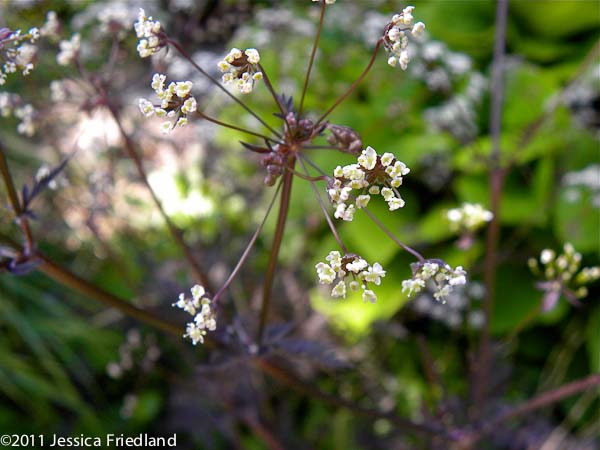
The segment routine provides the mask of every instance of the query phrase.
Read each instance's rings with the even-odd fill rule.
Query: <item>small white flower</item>
[[[363,150],[361,154],[358,158],[358,163],[363,167],[368,170],[372,170],[375,166],[377,162],[377,155],[376,151],[372,147],[368,146],[367,148]]]
[[[160,127],[161,132],[165,134],[169,134],[171,131],[173,127],[171,123],[172,122],[166,121],[162,123]]]
[[[377,297],[375,294],[372,290],[364,289],[362,295],[363,301],[366,302],[376,303],[377,299]]]
[[[346,294],[346,283],[342,280],[335,285],[331,292],[331,296],[334,298],[345,298]]]
[[[151,102],[144,98],[140,98],[138,101],[138,105],[140,110],[144,115],[144,116],[149,117],[153,116],[155,112],[154,107],[154,106]]]
[[[197,110],[197,103],[195,98],[193,97],[189,97],[184,103],[181,109],[181,112],[186,115]]]
[[[336,277],[336,272],[330,265],[320,262],[314,267],[317,269],[317,274],[319,278],[319,282],[322,284],[332,284]]]
[[[413,27],[411,33],[413,36],[418,37],[422,35],[425,29],[425,24],[422,22],[417,22]]]
[[[80,33],[75,33],[70,40],[64,40],[59,43],[60,52],[57,55],[57,61],[59,65],[68,65],[72,63],[76,58],[80,48]]]
[[[176,95],[180,98],[184,98],[188,96],[191,91],[193,84],[191,81],[185,81],[181,82],[176,82],[174,90]]]
[[[547,264],[551,262],[555,257],[555,253],[553,250],[549,249],[544,249],[541,253],[540,260],[543,264]]]
[[[164,90],[166,78],[166,75],[157,73],[155,73],[152,78],[151,86],[157,94],[160,94]]]

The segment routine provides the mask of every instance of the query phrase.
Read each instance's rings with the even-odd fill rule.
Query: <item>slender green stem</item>
[[[182,251],[186,259],[190,265],[194,275],[201,284],[210,291],[210,280],[203,270],[190,249],[184,240],[181,232],[172,221],[165,211],[160,200],[149,182],[144,169],[142,161],[137,151],[134,143],[123,127],[120,119],[118,109],[107,100],[108,107],[120,131],[124,141],[126,150],[129,156],[133,161],[137,170],[139,177],[149,192],[169,231],[175,241]]]
[[[367,207],[362,208],[372,221],[383,231],[388,235],[388,237],[404,250],[416,257],[420,262],[424,262],[425,260],[423,256],[418,252],[400,241],[369,209]]]
[[[302,93],[300,103],[299,109],[298,116],[301,117],[303,110],[304,102],[311,73],[320,37],[321,32],[323,27],[323,23],[326,6],[325,1],[321,0],[321,6],[319,22],[313,45],[304,81]]]
[[[257,342],[260,346],[263,337],[270,307],[271,293],[279,252],[284,233],[288,213],[291,194],[293,177],[293,173],[289,171],[285,171],[283,177],[283,185],[277,223],[265,277],[263,285],[263,291],[259,322],[259,326],[257,336]],[[287,162],[293,168],[295,164],[295,157],[292,156]]]
[[[209,74],[197,64],[177,42],[169,39],[166,41],[171,45],[189,62],[203,75],[216,86],[239,105],[259,121],[263,125],[276,136],[280,138],[282,137],[280,133],[275,130],[270,126],[250,108],[242,101],[230,92],[217,80]]]
[[[117,309],[126,315],[171,334],[180,336],[182,332],[181,328],[177,325],[169,322],[154,314],[136,307],[125,301],[90,283],[57,264],[42,254],[37,254],[38,257],[42,262],[38,269],[51,278],[62,284],[71,288],[89,297],[93,298],[110,307]]]
[[[315,125],[315,129],[337,106],[341,103],[351,94],[367,75],[374,63],[379,49],[383,41],[383,38],[380,38],[377,43],[375,47],[374,51],[368,64],[361,74],[352,84],[346,92],[339,97],[336,101],[318,120]]]
[[[227,289],[247,259],[258,237],[264,226],[276,199],[282,185],[281,181],[277,187],[272,199],[266,211],[265,216],[250,240],[246,248],[232,272],[221,288],[216,292],[213,298],[213,302],[216,303],[225,290]]]
[[[286,170],[291,172],[296,176],[302,179],[315,182],[318,181],[323,181],[327,179],[323,176],[315,177],[311,177],[310,175],[304,174],[297,171],[288,167],[285,167]]]
[[[4,182],[8,195],[11,205],[14,211],[15,216],[20,216],[22,211],[21,210],[20,202],[18,196],[8,165],[6,158],[4,146],[0,142],[0,172],[3,178]]]
[[[501,166],[500,157],[501,153],[500,142],[500,137],[502,125],[502,108],[504,93],[503,79],[505,46],[508,9],[508,0],[499,0],[497,4],[495,42],[491,86],[492,86],[490,120],[490,132],[492,143],[492,150],[490,158],[490,209],[493,214],[493,218],[489,225],[486,240],[486,249],[484,267],[484,280],[486,292],[483,302],[483,308],[485,319],[482,331],[473,386],[473,416],[477,415],[478,411],[483,405],[488,378],[491,355],[491,334],[490,329],[495,300],[497,254],[500,236],[500,204],[506,171]]]
[[[263,75],[263,79],[268,90],[273,98],[284,118],[285,119],[286,112],[283,107],[279,98],[276,93],[264,67],[260,63],[258,66]]]
[[[365,207],[363,209],[365,212],[378,227],[388,235],[388,237],[404,250],[416,257],[420,262],[424,262],[425,260],[423,256],[418,252],[400,241],[384,224]],[[307,157],[304,155],[302,155],[302,159],[308,163],[320,173],[329,179],[329,176],[319,167]]]
[[[28,219],[23,214],[23,209],[21,205],[7,161],[4,147],[0,141],[0,173],[2,176],[9,198],[12,207],[17,221],[22,231],[24,238],[24,255],[30,255],[33,250],[35,245],[32,233],[30,228]]]
[[[195,111],[199,116],[208,121],[224,127],[232,129],[254,136],[276,143],[281,143],[277,140],[269,137],[260,133],[257,133],[250,130],[220,121],[211,117],[200,111]]]
[[[347,254],[348,250],[344,244],[335,226],[332,221],[319,192],[315,185],[314,181],[309,179],[310,184],[313,191],[319,203],[321,209],[327,222],[330,229],[333,235],[341,249]],[[301,156],[300,162],[307,177],[309,173],[306,166]]]
[[[500,414],[491,420],[484,423],[480,429],[469,435],[464,439],[466,445],[470,448],[481,439],[495,430],[503,423],[516,418],[523,416],[532,412],[549,406],[588,389],[600,386],[600,373],[595,373],[585,378],[580,379],[552,390],[548,391],[528,400],[521,404]]]

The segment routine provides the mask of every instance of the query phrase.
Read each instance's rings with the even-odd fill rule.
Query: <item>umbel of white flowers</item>
[[[341,255],[339,251],[331,251],[326,258],[327,263],[321,261],[315,266],[320,283],[330,285],[337,281],[331,292],[331,296],[335,298],[345,298],[348,289],[357,291],[362,288],[362,297],[364,301],[376,302],[377,298],[374,292],[368,288],[369,283],[376,285],[381,285],[381,278],[385,277],[386,272],[380,264],[376,262],[372,265],[368,264],[364,259],[356,255],[352,254]],[[346,280],[351,277],[351,281]]]
[[[216,317],[214,312],[211,308],[211,299],[207,297],[204,287],[196,285],[191,288],[192,298],[186,297],[184,293],[181,293],[178,301],[172,304],[172,306],[180,308],[192,316],[194,316],[193,322],[186,324],[186,334],[183,336],[192,339],[193,346],[199,342],[204,344],[204,337],[208,331],[212,331],[216,330]]]
[[[166,75],[157,73],[153,75],[151,86],[154,90],[161,103],[157,106],[145,98],[140,98],[138,103],[140,111],[147,117],[153,116],[175,118],[174,124],[170,121],[166,121],[162,123],[160,128],[163,133],[169,133],[173,128],[184,126],[188,121],[187,115],[197,110],[197,100],[190,94],[194,84],[190,81],[183,81],[171,82],[165,88],[166,80]]]
[[[260,54],[256,49],[252,48],[246,49],[243,53],[240,49],[232,48],[222,61],[218,63],[219,70],[223,73],[222,80],[225,85],[234,85],[242,94],[247,94],[253,91],[255,81],[263,79],[263,74],[260,70],[258,65],[260,61]]]
[[[406,292],[411,296],[421,291],[430,283],[434,289],[433,295],[436,300],[444,302],[447,297],[451,292],[453,287],[466,284],[466,272],[460,265],[454,269],[450,266],[442,261],[438,260],[430,260],[413,264],[413,278],[402,281],[402,292]]]
[[[334,178],[329,181],[327,191],[330,199],[336,208],[334,217],[352,222],[356,209],[367,207],[372,195],[381,195],[388,204],[390,212],[403,207],[405,203],[397,189],[402,183],[404,175],[408,174],[410,170],[404,163],[400,161],[391,153],[384,153],[380,157],[373,148],[369,146],[358,156],[358,163],[344,166],[337,166],[334,172]],[[361,191],[355,198],[352,194],[353,189]],[[352,196],[355,203],[350,202]]]
[[[410,61],[408,50],[408,34],[417,37],[421,36],[424,32],[425,26],[423,22],[413,23],[414,19],[412,13],[415,6],[407,6],[400,14],[396,14],[392,17],[391,21],[386,27],[384,37],[384,47],[390,55],[388,59],[388,64],[393,67],[399,64],[402,70],[406,70]]]
[[[487,222],[491,221],[493,217],[493,213],[485,209],[479,204],[467,203],[463,203],[460,208],[456,208],[448,210],[447,217],[453,230],[456,231],[462,230],[471,232],[476,230],[482,226]]]
[[[571,243],[564,243],[562,254],[558,254],[552,249],[543,249],[538,260],[530,257],[528,264],[532,272],[544,280],[537,283],[536,287],[545,292],[543,303],[543,310],[551,310],[556,304],[562,294],[572,303],[587,296],[588,292],[586,285],[600,279],[600,266],[594,266],[581,268],[582,254],[576,251]]]

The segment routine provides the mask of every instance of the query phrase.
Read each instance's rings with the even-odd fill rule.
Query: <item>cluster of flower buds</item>
[[[259,52],[253,48],[246,49],[243,53],[240,49],[232,48],[222,61],[218,63],[219,70],[223,73],[222,80],[225,85],[234,84],[242,94],[247,94],[253,91],[255,81],[261,80],[263,75],[259,68],[260,57]]]
[[[544,280],[537,283],[536,287],[545,292],[543,300],[543,309],[547,311],[552,309],[557,303],[562,294],[572,303],[577,304],[577,300],[588,296],[588,289],[584,286],[600,279],[600,266],[585,267],[580,270],[582,257],[580,253],[576,252],[572,244],[565,243],[563,249],[564,253],[557,255],[553,249],[545,249],[541,252],[539,260],[530,257],[528,264],[532,272]]]
[[[70,40],[64,40],[59,43],[59,47],[60,51],[57,55],[57,63],[64,66],[68,65],[72,63],[76,60],[79,53],[81,42],[81,38],[79,33],[75,33]]]
[[[139,12],[138,19],[134,24],[134,28],[137,36],[140,40],[137,47],[137,51],[142,58],[148,57],[157,52],[166,45],[163,34],[160,22],[158,21],[154,21],[152,17],[146,17],[144,9],[140,9]]]
[[[188,298],[185,294],[181,293],[177,302],[172,304],[172,306],[180,308],[192,316],[194,316],[193,322],[188,323],[186,327],[186,334],[183,336],[192,339],[193,346],[199,342],[204,344],[204,337],[208,331],[212,331],[216,330],[216,316],[214,312],[211,308],[211,299],[207,297],[204,287],[196,285],[191,288],[192,297]]]
[[[195,98],[191,94],[193,83],[189,81],[170,82],[165,89],[166,75],[157,73],[153,75],[151,85],[161,102],[158,106],[144,98],[139,98],[139,106],[140,110],[146,117],[150,117],[154,115],[158,117],[175,117],[175,123],[168,121],[161,123],[161,132],[168,133],[174,128],[178,126],[183,126],[188,123],[187,115],[197,110],[197,103]]]
[[[453,231],[468,232],[473,232],[493,219],[493,213],[485,209],[479,204],[467,203],[463,203],[460,208],[448,209],[447,216]]]
[[[6,92],[0,92],[0,116],[5,117],[10,117],[11,115],[20,120],[20,122],[17,126],[18,133],[28,136],[32,136],[35,131],[35,125],[34,121],[35,115],[35,111],[32,105],[23,103],[19,95]]]
[[[28,75],[34,67],[33,62],[36,52],[36,48],[33,44],[40,38],[40,32],[38,28],[32,28],[25,34],[21,34],[21,30],[13,31],[7,28],[0,28],[0,61],[2,65],[0,69],[0,85],[4,85],[8,75],[20,71],[24,75]]]
[[[350,127],[331,124],[327,124],[327,128],[331,133],[327,138],[328,143],[343,152],[358,155],[363,149],[362,141],[360,135]]]
[[[283,173],[284,165],[286,160],[286,156],[278,151],[279,144],[274,147],[274,151],[268,153],[262,156],[260,160],[261,164],[266,168],[267,174],[264,180],[264,184],[268,186],[273,186],[278,178]]]
[[[408,33],[415,37],[419,37],[423,33],[425,26],[423,22],[413,23],[413,17],[412,12],[415,8],[412,6],[405,7],[401,14],[395,14],[392,18],[390,23],[385,27],[383,39],[384,48],[390,55],[388,59],[388,64],[394,68],[398,63],[403,70],[406,70],[410,61],[408,50]]]
[[[353,291],[357,291],[362,288],[362,297],[364,301],[376,302],[377,298],[374,292],[368,288],[368,283],[372,283],[380,286],[381,278],[385,277],[386,272],[378,262],[370,265],[362,258],[354,254],[346,254],[342,256],[339,251],[331,251],[326,258],[327,263],[321,261],[315,266],[320,283],[330,285],[335,284],[331,292],[331,296],[335,298],[345,298],[348,289]],[[348,283],[346,279],[349,275],[353,278]]]
[[[330,199],[336,208],[334,217],[352,222],[356,208],[365,208],[373,195],[381,194],[389,206],[389,210],[393,211],[404,206],[405,202],[401,197],[397,189],[402,184],[403,176],[411,172],[404,163],[396,159],[392,153],[385,153],[381,156],[370,146],[363,150],[358,159],[358,164],[351,164],[343,167],[338,165],[334,171],[334,178],[329,181],[327,190]],[[354,204],[346,204],[351,197],[352,190],[362,190],[361,194],[355,197]]]
[[[432,284],[434,290],[433,295],[436,300],[444,302],[454,287],[466,284],[466,273],[462,266],[457,266],[454,270],[452,267],[440,260],[429,260],[422,262],[418,262],[411,265],[413,276],[411,279],[402,281],[402,292],[406,292],[410,296],[421,291],[426,287],[428,283]]]

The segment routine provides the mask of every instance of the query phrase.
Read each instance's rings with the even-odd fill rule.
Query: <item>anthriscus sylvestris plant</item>
[[[416,174],[407,165],[408,158],[399,148],[381,148],[361,136],[360,130],[332,121],[331,114],[365,81],[376,61],[390,67],[389,76],[401,78],[414,71],[434,91],[451,91],[448,77],[441,76],[434,63],[449,50],[439,42],[421,42],[422,54],[418,56],[415,43],[424,34],[425,24],[414,19],[412,5],[383,18],[372,54],[354,81],[324,111],[310,111],[305,105],[325,17],[329,8],[344,8],[333,0],[314,0],[305,4],[318,12],[318,24],[300,92],[293,98],[282,93],[264,64],[274,56],[256,42],[226,50],[208,68],[198,63],[158,20],[129,4],[120,12],[108,8],[97,15],[93,36],[103,36],[111,44],[107,58],[88,65],[90,37],[82,27],[67,36],[53,11],[48,13],[45,24],[26,33],[0,28],[0,85],[11,84],[14,77],[26,77],[37,66],[36,47],[43,37],[54,49],[52,61],[67,75],[50,82],[48,91],[53,103],[74,105],[77,115],[105,113],[118,138],[112,144],[134,168],[142,189],[151,199],[192,274],[191,288],[169,303],[189,315],[186,325],[175,324],[95,286],[51,261],[37,247],[35,231],[29,225],[35,218],[32,204],[45,188],[60,191],[65,185],[58,177],[70,158],[55,167],[41,166],[30,183],[17,190],[0,141],[0,170],[11,207],[10,215],[22,236],[22,245],[1,236],[0,271],[22,276],[37,268],[61,283],[141,321],[210,349],[210,358],[225,357],[226,365],[240,359],[301,393],[373,418],[422,434],[469,449],[493,429],[493,425],[570,393],[600,383],[600,378],[591,378],[532,401],[512,412],[480,422],[478,414],[506,407],[481,388],[492,385],[490,331],[493,287],[497,256],[494,242],[499,243],[498,205],[491,201],[489,207],[474,203],[436,211],[437,218],[459,237],[458,247],[467,251],[475,242],[476,232],[488,231],[485,268],[469,267],[470,271],[484,272],[484,282],[467,285],[468,273],[462,265],[454,267],[428,247],[426,257],[403,242],[400,229],[389,230],[371,209],[378,202],[392,219],[401,218],[415,202],[409,193]],[[274,282],[294,183],[308,183],[337,246],[326,250],[311,269],[311,285],[327,292],[334,302],[346,302],[354,294],[361,297],[367,308],[389,301],[388,283],[402,270],[347,243],[337,228],[364,217],[374,222],[391,241],[413,257],[410,278],[402,280],[394,295],[415,298],[413,310],[427,313],[454,329],[462,326],[462,313],[468,315],[472,330],[481,335],[481,349],[468,367],[473,371],[473,398],[453,410],[445,408],[454,401],[439,401],[434,415],[425,412],[419,423],[395,415],[386,407],[369,409],[345,397],[326,394],[285,368],[292,358],[273,362],[283,348],[283,355],[318,354],[318,363],[326,359],[318,342],[286,340],[298,323],[271,324],[269,320]],[[260,162],[265,191],[273,193],[264,215],[232,271],[215,275],[204,266],[214,262],[197,256],[201,249],[190,250],[179,228],[170,219],[167,205],[145,170],[143,149],[124,110],[129,106],[142,114],[137,118],[167,135],[190,133],[191,123],[208,122],[249,136],[240,146]],[[561,256],[548,248],[528,263],[539,280],[535,286],[543,292],[542,310],[552,309],[562,296],[575,305],[588,294],[586,285],[600,278],[599,267],[581,267],[582,256],[567,243]],[[477,135],[473,105],[481,103],[488,79],[475,72],[466,87],[469,101],[459,98],[426,114],[441,129],[448,129],[463,142],[471,142]],[[255,303],[243,314],[234,302],[233,280],[241,273],[277,200],[279,205],[262,286],[255,297],[249,290],[242,293]],[[126,47],[157,67],[155,73],[145,72],[147,94],[132,101],[120,99],[118,66],[128,57]],[[189,75],[178,75],[166,57],[185,61],[228,98],[225,107],[243,109],[232,124],[211,116],[199,80]],[[32,102],[16,93],[1,91],[0,116],[18,118],[17,132],[30,137],[45,126]],[[115,379],[131,367],[131,350],[140,347],[140,337],[132,334],[122,352],[120,363],[110,363],[107,372]],[[276,126],[251,107],[254,94],[265,94],[278,121]],[[437,363],[430,358],[426,343],[419,347],[426,373],[436,387]],[[456,54],[445,56],[449,72],[464,74],[471,64]],[[312,158],[321,151],[341,157],[328,169],[321,168]],[[505,173],[499,158],[490,158],[491,175]],[[147,361],[155,363],[161,352],[149,351]],[[468,422],[462,429],[453,423],[463,420],[467,409]],[[130,26],[133,21],[137,46],[128,45],[127,39],[135,40]],[[484,299],[473,311],[469,300]],[[491,190],[497,201],[502,183]],[[281,276],[286,289],[294,284]],[[214,279],[225,280],[215,288]]]
[[[306,72],[305,80],[298,104],[278,93],[261,63],[260,50],[232,48],[217,65],[222,75],[221,83],[209,75],[208,70],[197,65],[152,17],[141,9],[134,27],[139,40],[137,49],[141,57],[147,57],[172,47],[237,103],[252,114],[265,128],[264,134],[245,129],[237,125],[224,123],[206,115],[192,94],[193,84],[188,80],[166,82],[166,76],[159,73],[153,74],[151,86],[160,101],[157,105],[144,98],[139,100],[140,111],[147,117],[158,116],[172,119],[161,124],[160,130],[167,133],[197,117],[259,137],[264,144],[242,143],[247,150],[261,154],[261,164],[266,168],[265,185],[272,186],[279,182],[281,193],[279,215],[275,237],[263,288],[263,296],[259,320],[258,345],[262,339],[268,315],[272,284],[280,245],[286,220],[293,179],[298,178],[311,184],[340,249],[331,251],[325,261],[315,265],[319,283],[333,286],[330,296],[344,299],[349,290],[361,291],[363,301],[377,302],[375,290],[387,273],[379,262],[370,263],[344,245],[320,194],[326,192],[333,209],[333,218],[351,222],[359,209],[372,216],[367,207],[373,196],[381,196],[393,213],[405,205],[399,189],[410,170],[391,150],[380,154],[370,146],[363,147],[359,133],[344,125],[331,123],[327,120],[331,112],[352,93],[369,72],[381,47],[388,53],[387,64],[406,70],[410,61],[409,41],[423,33],[425,26],[422,22],[415,22],[413,16],[414,7],[409,6],[391,17],[377,42],[370,62],[347,91],[316,120],[304,110],[304,103],[325,12],[334,1],[322,2],[319,27]],[[466,272],[460,267],[453,269],[444,262],[428,263],[421,255],[392,235],[392,240],[418,258],[417,264],[425,270],[415,272],[413,279],[404,282],[410,293],[424,289],[426,281],[431,280],[435,289],[435,298],[443,301],[454,286],[466,284]],[[281,125],[279,130],[273,129],[234,93],[250,94],[261,80],[272,97]],[[336,167],[333,174],[326,173],[310,159],[307,150],[318,151],[317,140],[325,137],[330,146],[320,146],[323,151],[333,149],[356,155],[356,163]],[[186,335],[193,343],[202,342],[207,329],[212,331],[217,327],[213,312],[208,323],[202,314],[196,315],[195,323],[189,323]],[[183,294],[177,305],[194,315],[200,307],[200,294],[187,301]],[[205,287],[196,286],[192,289],[204,295]],[[211,302],[205,302],[201,308],[208,309]],[[234,88],[233,93],[226,88],[230,86]],[[216,295],[212,301],[216,308]]]

